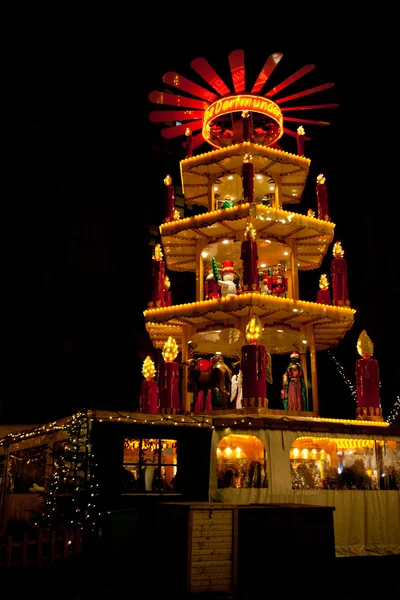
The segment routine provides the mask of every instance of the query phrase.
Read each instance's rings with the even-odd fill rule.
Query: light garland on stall
[[[399,415],[400,411],[400,396],[397,396],[396,400],[387,418],[387,422],[392,423],[390,422],[394,422]]]

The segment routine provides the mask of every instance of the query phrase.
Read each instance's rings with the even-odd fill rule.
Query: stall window
[[[45,476],[48,447],[44,445],[34,447],[16,451],[10,454],[8,477],[8,492],[16,494],[25,494],[33,492],[40,492],[45,490]]]
[[[296,439],[290,450],[290,460],[292,483],[292,489],[336,489],[345,490],[358,489],[367,490],[390,489],[400,489],[400,442],[368,439],[342,438],[326,438],[302,437]]]
[[[128,438],[124,439],[123,472],[123,480],[122,485],[124,493],[165,493],[176,491],[177,459],[177,441],[172,439],[148,438]]]
[[[263,444],[259,438],[251,435],[245,435],[233,434],[227,436],[220,440],[217,450],[218,480],[218,488],[232,487],[239,488],[268,488],[267,471],[265,449]]]

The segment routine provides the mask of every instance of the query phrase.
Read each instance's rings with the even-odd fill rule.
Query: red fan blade
[[[331,88],[336,84],[332,83],[328,83],[318,86],[314,87],[298,93],[276,100],[275,101],[278,105],[288,101],[314,93],[327,89]]]
[[[284,121],[289,121],[308,124],[319,125],[323,126],[330,125],[330,122],[319,121],[315,120],[310,120],[306,119],[298,118],[285,117]]]
[[[193,145],[193,149],[195,149],[206,141],[203,136],[202,133],[200,133],[195,136],[194,135],[192,139]]]
[[[284,128],[283,127],[283,132],[293,137],[297,138],[298,133],[291,130]],[[302,139],[305,141],[310,141],[311,138],[310,138],[306,136],[302,136]]]
[[[281,59],[282,59],[283,55],[282,53],[275,53],[269,56],[260,73],[250,93],[256,93],[260,91]]]
[[[239,93],[245,90],[245,75],[244,58],[244,54],[243,50],[235,50],[228,56],[232,77],[234,88],[236,93]]]
[[[161,92],[154,91],[148,95],[150,101],[156,104],[170,105],[177,106],[194,108],[205,109],[209,106],[208,102],[198,100],[189,98],[182,96]]]
[[[212,88],[221,96],[227,95],[231,93],[229,89],[211,66],[205,58],[198,58],[191,61],[191,66]]]
[[[213,93],[174,72],[167,72],[163,77],[163,82],[173,87],[180,89],[205,100],[211,102],[219,97]]]
[[[321,104],[319,105],[312,105],[304,106],[290,107],[282,108],[281,111],[282,113],[285,112],[297,110],[307,110],[314,109],[327,108],[331,108],[339,106],[339,104]]]
[[[315,68],[315,65],[306,65],[297,71],[271,90],[264,96],[271,97],[280,91],[293,83],[302,77],[307,74]]]
[[[185,134],[186,130],[189,127],[193,132],[202,128],[202,120],[197,120],[191,122],[180,125],[167,127],[161,130],[162,137],[169,139],[180,136]]]
[[[185,111],[152,111],[149,115],[149,120],[155,123],[160,122],[181,121],[195,119],[200,119],[204,116],[204,111],[195,111],[189,110]]]

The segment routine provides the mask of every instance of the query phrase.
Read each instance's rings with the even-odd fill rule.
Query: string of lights
[[[387,420],[390,424],[390,422],[394,422],[399,415],[400,411],[400,396],[398,395],[394,404],[387,418]]]
[[[357,405],[357,392],[356,387],[352,381],[348,378],[342,365],[337,359],[334,355],[331,350],[328,350],[328,355],[332,361],[335,365],[338,372],[346,384],[349,390],[353,400]]]

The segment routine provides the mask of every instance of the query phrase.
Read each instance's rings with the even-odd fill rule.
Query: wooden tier
[[[151,309],[144,311],[146,328],[155,347],[162,348],[168,336],[174,336],[181,350],[184,330],[188,342],[197,332],[231,328],[243,333],[251,311],[259,317],[265,329],[269,331],[271,327],[282,326],[283,333],[289,329],[296,333],[306,331],[310,325],[313,329],[315,349],[319,350],[335,347],[353,325],[355,310],[350,308],[332,306],[297,300],[268,296],[253,292],[230,297],[162,308]]]
[[[278,244],[281,249],[282,256],[273,257],[272,264],[277,259],[282,261],[284,250],[291,251],[289,245],[296,244],[298,270],[310,270],[319,268],[333,238],[335,225],[334,223],[279,209],[274,209],[261,205],[244,204],[239,206],[210,212],[204,214],[160,225],[160,231],[167,269],[184,272],[197,270],[196,255],[199,240],[203,241],[201,247],[216,246],[211,253],[214,257],[218,251],[218,246],[227,240],[239,242],[243,237],[249,215],[256,232],[260,264],[267,259],[273,246],[269,247],[268,242]],[[225,260],[234,260],[235,264],[239,264],[237,255],[240,251],[239,247],[227,244],[223,250]]]
[[[203,205],[209,207],[209,189],[214,183],[231,174],[241,174],[244,154],[251,154],[255,175],[265,175],[264,185],[267,186],[267,180],[273,180],[279,188],[279,205],[298,203],[300,202],[309,171],[310,160],[304,157],[267,147],[247,142],[242,143],[182,160],[180,164],[182,185],[186,203]],[[224,193],[229,193],[228,188],[220,191]],[[260,186],[260,197],[264,194]]]

